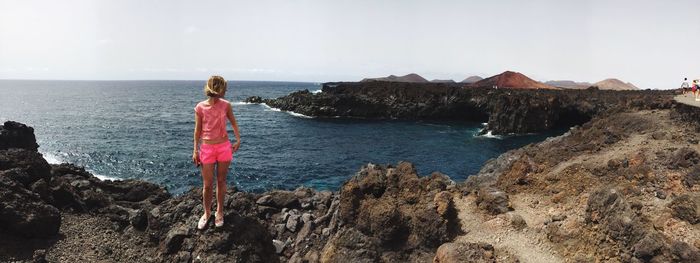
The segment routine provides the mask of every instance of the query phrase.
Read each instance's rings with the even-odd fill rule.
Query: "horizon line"
[[[0,81],[201,81],[205,82],[208,80],[194,79],[44,79],[22,78],[0,78]],[[247,79],[249,80],[241,79],[232,79],[227,81],[252,82],[277,82],[300,83],[326,83],[323,81],[303,81],[281,80],[255,80]]]

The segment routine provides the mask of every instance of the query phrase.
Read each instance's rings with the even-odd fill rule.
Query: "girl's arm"
[[[193,153],[192,158],[195,165],[199,165],[198,149],[201,133],[201,119],[197,113],[195,113],[195,125],[193,143],[194,147],[193,148]]]
[[[231,122],[235,136],[237,141],[235,145],[233,145],[233,152],[236,152],[240,146],[241,141],[239,129],[234,115],[232,110],[232,106],[230,104],[228,105],[227,116],[228,120]]]

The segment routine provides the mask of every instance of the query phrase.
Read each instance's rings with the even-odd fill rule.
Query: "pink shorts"
[[[228,141],[216,144],[200,144],[200,150],[199,157],[202,164],[213,164],[219,162],[228,162],[232,160],[232,146],[229,140]]]

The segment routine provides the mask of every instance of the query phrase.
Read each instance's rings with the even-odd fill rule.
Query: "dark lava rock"
[[[259,96],[253,96],[245,99],[245,102],[248,103],[263,103],[263,99]]]
[[[678,150],[672,154],[668,162],[669,168],[674,169],[683,168],[687,168],[697,164],[700,162],[700,155],[693,148],[685,147]]]
[[[298,208],[300,205],[298,198],[293,191],[275,190],[270,192],[269,192],[261,197],[255,202],[259,205],[269,206],[277,208]]]
[[[684,242],[676,241],[671,244],[670,248],[673,258],[665,260],[668,262],[676,262],[691,263],[700,262],[700,251],[696,248],[695,248]],[[663,262],[662,260],[658,262]]]
[[[139,202],[146,201],[154,205],[159,204],[171,196],[165,189],[164,187],[151,183],[138,180],[123,180],[121,181],[99,181],[95,182],[96,185],[111,196],[118,201]]]
[[[34,182],[40,179],[49,179],[51,175],[51,168],[41,154],[33,150],[30,150],[18,148],[10,148],[12,149],[0,150],[0,171],[7,170],[15,168],[19,168],[23,170],[23,172],[13,172],[10,176],[26,186],[30,185]]]
[[[28,150],[33,151],[37,151],[38,147],[35,137],[33,128],[20,123],[15,122],[11,121],[6,121],[0,128],[0,150],[3,150],[11,148],[19,148]]]
[[[495,255],[495,251],[492,245],[485,243],[446,243],[438,247],[433,263],[454,263],[463,262],[486,263],[491,263],[496,262]]]
[[[683,179],[683,183],[689,188],[691,188],[695,185],[700,183],[700,166],[695,166]]]
[[[637,249],[633,246],[638,245],[639,254],[644,256],[648,255],[649,248],[654,246],[648,244],[658,239],[648,240],[639,243],[643,238],[656,234],[655,232],[645,229],[638,214],[634,211],[621,193],[614,188],[602,187],[592,192],[589,197],[586,209],[585,221],[591,224],[599,224],[604,234],[606,234],[622,248],[623,252],[633,254],[631,253]]]
[[[673,104],[672,92],[664,91],[622,91],[590,90],[537,90],[495,89],[480,87],[466,87],[462,84],[425,83],[379,82],[337,82],[323,84],[322,93],[314,94],[307,90],[294,92],[286,96],[274,99],[263,99],[251,97],[248,101],[261,101],[273,107],[310,116],[327,117],[346,117],[380,119],[446,119],[481,122],[488,122],[486,131],[490,131],[495,134],[524,133],[542,131],[561,126],[580,125],[587,122],[593,117],[611,110],[644,109],[669,109]],[[606,142],[615,142],[614,132]]]
[[[380,262],[380,250],[378,245],[379,241],[375,238],[370,237],[353,228],[344,228],[337,233],[328,243],[324,249],[321,258],[321,262],[344,262],[373,263]]]
[[[673,216],[688,222],[694,224],[700,223],[700,194],[693,193],[695,194],[684,194],[674,199],[669,205],[672,210]]]
[[[19,183],[8,177],[0,176],[0,228],[8,232],[18,235],[29,237],[49,237],[57,234],[61,223],[61,218],[58,209],[43,202],[39,196],[28,190]]]
[[[500,190],[493,188],[481,188],[477,193],[476,203],[479,208],[486,211],[491,214],[494,215],[505,213],[511,210],[508,197],[506,193]]]
[[[338,212],[341,228],[326,246],[324,255],[330,254],[335,255],[344,254],[340,251],[365,251],[356,256],[355,260],[373,262],[379,254],[385,259],[391,261],[405,261],[415,255],[424,254],[430,256],[439,245],[450,240],[460,232],[455,213],[438,213],[438,206],[435,201],[442,188],[433,186],[442,184],[447,185],[454,184],[448,178],[440,176],[418,177],[414,165],[402,162],[395,168],[370,164],[364,167],[341,188]],[[342,240],[360,239],[362,243],[349,246]],[[449,195],[442,194],[437,201],[449,203]]]
[[[634,245],[634,257],[647,261],[660,253],[662,248],[665,246],[665,242],[663,241],[663,237],[656,233],[646,236]]]
[[[85,170],[84,167],[80,167],[72,164],[66,163],[62,163],[64,164],[52,164],[51,167],[51,172],[52,176],[77,175],[84,178],[89,178],[94,177],[94,176]]]

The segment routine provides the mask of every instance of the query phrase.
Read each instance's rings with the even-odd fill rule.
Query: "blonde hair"
[[[227,87],[227,83],[225,79],[223,77],[215,75],[216,76],[211,76],[208,80],[204,88],[204,92],[206,96],[211,97],[218,97],[222,96],[225,91],[226,93]]]

